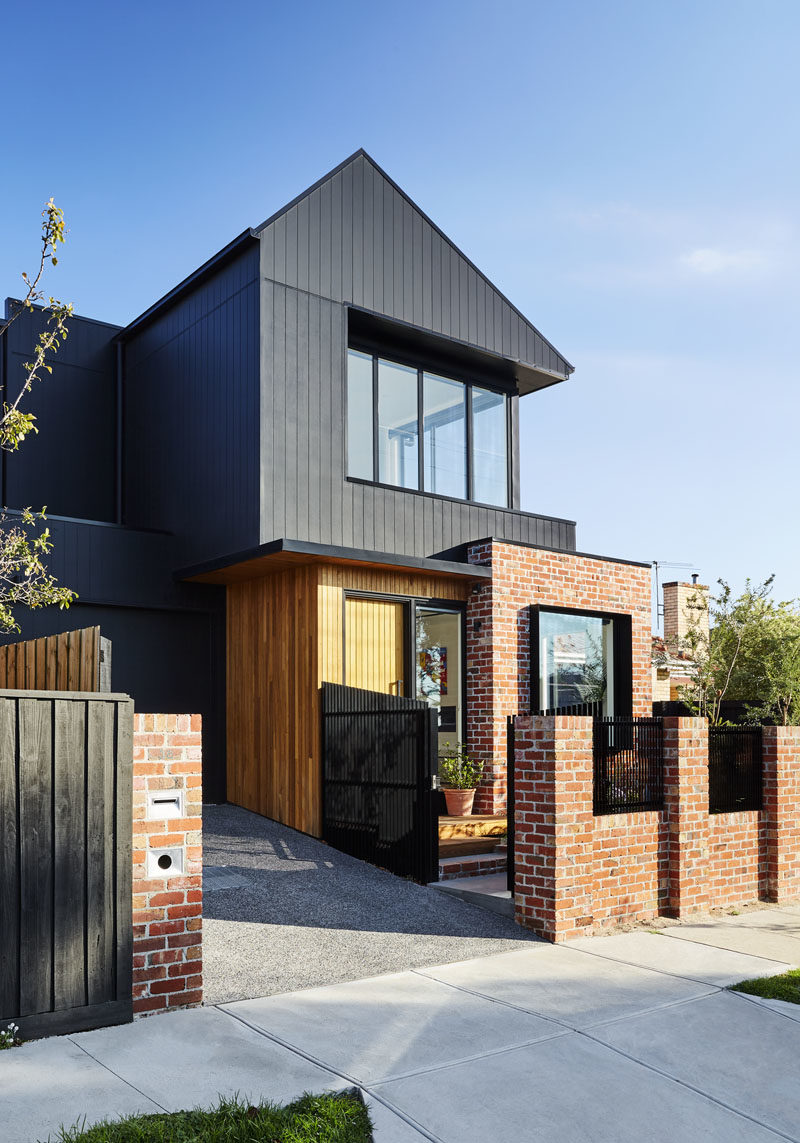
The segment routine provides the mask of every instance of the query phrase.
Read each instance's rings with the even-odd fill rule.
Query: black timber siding
[[[345,302],[565,376],[570,368],[566,361],[367,156],[360,153],[261,229],[263,277],[336,301]]]
[[[132,1020],[132,940],[131,887],[133,703],[125,696],[2,690],[0,696],[0,892],[0,1027],[16,1021],[25,1040]]]
[[[261,367],[261,543],[281,537],[407,555],[428,556],[487,535],[544,546],[575,550],[574,526],[570,522],[346,480],[345,464],[346,306],[328,299],[266,280],[262,284]]]
[[[67,321],[68,335],[54,356],[47,358],[54,372],[41,371],[41,378],[24,399],[23,410],[35,414],[38,432],[30,434],[15,453],[3,452],[0,464],[3,474],[3,503],[11,507],[47,507],[50,513],[107,521],[116,519],[116,410],[117,404],[114,338],[120,327],[73,316]],[[47,328],[47,313],[38,309],[21,313],[2,338],[3,369],[8,401],[16,398],[26,377],[22,363],[31,361],[41,332]]]
[[[203,792],[205,801],[225,800],[225,588],[173,582],[175,539],[169,536],[77,521],[49,519],[54,545],[47,564],[60,583],[78,592],[79,600],[68,609],[46,608],[18,614],[22,630],[0,638],[5,644],[95,625],[112,641],[112,688],[132,695],[137,711],[145,713],[200,713],[203,717]]]
[[[183,563],[239,550],[258,541],[258,325],[259,319],[258,246],[255,242],[131,335],[124,343],[124,433],[125,443],[124,520],[132,526],[170,530],[179,538]]]

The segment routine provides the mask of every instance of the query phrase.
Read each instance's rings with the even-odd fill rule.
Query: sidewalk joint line
[[[149,1095],[134,1084],[117,1073],[110,1066],[90,1052],[83,1045],[76,1042],[71,1034],[67,1037],[71,1043],[82,1051],[121,1082],[135,1091],[159,1108],[163,1112],[169,1114],[169,1110],[161,1105],[156,1099]]]
[[[797,1137],[789,1135],[780,1129],[767,1124],[744,1111],[732,1106],[721,1099],[705,1091],[651,1063],[641,1060],[615,1045],[609,1044],[586,1031],[578,1033],[588,1040],[619,1055],[624,1058],[663,1078],[700,1096],[709,1102],[724,1109],[737,1116],[756,1125],[761,1128],[790,1143],[797,1143]]]

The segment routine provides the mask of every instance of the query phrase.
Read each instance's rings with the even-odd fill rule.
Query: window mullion
[[[465,419],[466,423],[466,498],[470,501],[474,499],[473,490],[473,468],[472,445],[473,434],[472,429],[472,388],[471,384],[466,384],[466,415]]]

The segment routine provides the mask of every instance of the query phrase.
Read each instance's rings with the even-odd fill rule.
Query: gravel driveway
[[[207,1004],[268,995],[423,966],[438,965],[520,948],[535,938],[506,918],[397,877],[328,847],[324,843],[235,806],[204,806],[204,991]]]

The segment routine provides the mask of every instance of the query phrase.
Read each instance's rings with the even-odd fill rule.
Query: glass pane
[[[459,498],[466,498],[466,387],[461,383],[425,373],[423,380],[424,418],[423,422],[424,444],[424,487],[428,491]]]
[[[480,502],[506,507],[508,502],[506,398],[501,394],[474,387],[472,391],[473,458],[473,499]]]
[[[349,349],[347,373],[347,428],[348,476],[374,481],[373,460],[373,421],[372,356]]]
[[[541,710],[553,710],[577,704],[600,703],[604,716],[613,714],[613,620],[577,614],[562,614],[550,612],[539,612],[539,659],[540,663],[539,706]]]
[[[378,388],[378,421],[379,481],[411,489],[417,489],[419,480],[418,463],[418,402],[416,369],[379,359]]]
[[[439,721],[438,746],[463,741],[461,698],[461,613],[434,608],[417,607],[416,612],[416,697],[425,700],[438,711]]]

